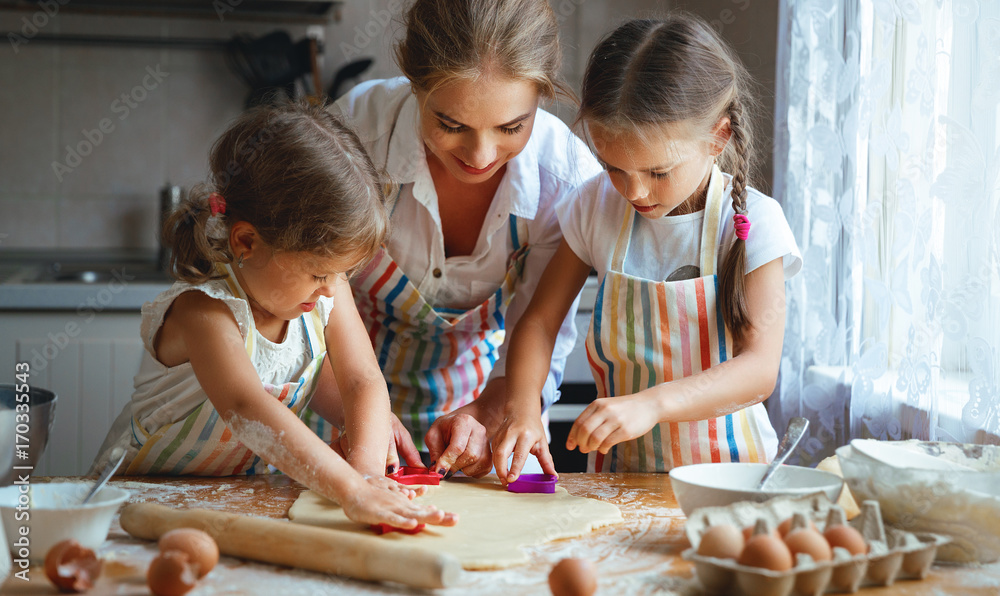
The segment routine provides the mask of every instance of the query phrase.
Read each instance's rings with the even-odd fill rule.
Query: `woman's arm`
[[[492,440],[493,462],[499,477],[505,483],[516,479],[529,452],[535,454],[546,473],[555,474],[541,419],[541,402],[539,398],[549,372],[552,353],[561,325],[584,285],[591,270],[563,240],[543,274],[544,282],[538,286],[527,309],[509,338],[508,361],[506,380],[506,399],[504,405],[504,418]],[[507,458],[513,451],[513,457],[509,472],[507,468]]]
[[[577,419],[568,436],[567,449],[578,448],[584,453],[596,450],[606,454],[613,445],[644,435],[658,422],[681,422],[702,420],[724,416],[765,400],[774,389],[780,364],[785,322],[785,288],[782,261],[780,257],[745,275],[746,295],[752,328],[748,330],[741,345],[736,346],[734,357],[709,369],[685,378],[660,384],[632,395],[598,399],[591,403]]]
[[[187,292],[176,299],[164,323],[172,328],[181,352],[191,364],[197,379],[220,416],[240,442],[291,477],[321,494],[340,503],[351,519],[368,523],[385,523],[410,528],[421,522],[453,524],[456,519],[431,508],[419,507],[410,501],[413,491],[387,489],[372,485],[309,430],[296,415],[263,389],[260,379],[247,354],[235,318],[224,303],[199,292]]]

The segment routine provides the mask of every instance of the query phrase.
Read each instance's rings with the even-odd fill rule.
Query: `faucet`
[[[170,250],[164,245],[162,236],[164,224],[169,216],[180,204],[183,199],[185,193],[183,187],[172,185],[168,182],[160,191],[160,195],[159,228],[157,233],[158,245],[158,269],[161,271],[167,271],[169,266],[170,256]]]

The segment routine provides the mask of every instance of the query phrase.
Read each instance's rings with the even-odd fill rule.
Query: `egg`
[[[550,588],[554,596],[591,596],[595,593],[597,586],[597,574],[595,565],[587,559],[568,558],[560,561],[554,566],[548,578]]]
[[[152,560],[147,571],[147,584],[154,596],[182,596],[194,588],[198,577],[197,565],[192,563],[186,553],[182,551],[169,550],[161,554]]]
[[[831,548],[840,547],[845,548],[852,556],[868,553],[868,546],[860,533],[854,528],[848,525],[834,525],[826,528],[824,535]]]
[[[781,522],[777,527],[778,534],[783,538],[786,537],[792,526],[794,517],[790,517]],[[809,521],[807,526],[813,530],[818,532],[818,529],[812,521]]]
[[[97,558],[93,550],[81,546],[76,540],[68,539],[55,544],[48,552],[45,559],[45,573],[48,578],[62,592],[85,592],[91,588],[100,575],[102,567],[102,561]]]
[[[161,553],[171,550],[177,550],[187,553],[190,561],[197,564],[199,569],[198,579],[203,577],[213,569],[218,562],[220,554],[217,544],[211,536],[203,531],[192,528],[179,528],[165,533],[160,537],[158,545]]]
[[[739,565],[763,568],[775,571],[786,571],[792,568],[793,562],[791,553],[783,541],[778,537],[772,534],[758,534],[751,537],[747,542],[738,560]]]
[[[784,541],[794,559],[798,553],[808,554],[814,561],[828,561],[832,559],[832,550],[830,545],[823,535],[813,528],[806,527],[790,530],[784,538]]]
[[[711,527],[702,535],[697,550],[697,554],[708,557],[737,559],[744,548],[745,540],[742,532],[734,526],[727,524],[720,524]]]

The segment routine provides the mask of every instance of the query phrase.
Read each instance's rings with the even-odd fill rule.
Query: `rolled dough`
[[[500,569],[529,562],[522,547],[540,544],[557,539],[578,537],[596,528],[623,522],[618,506],[589,498],[573,496],[557,485],[555,494],[519,494],[507,492],[496,479],[453,478],[436,486],[429,486],[427,493],[417,499],[459,514],[459,523],[454,527],[428,526],[415,536],[394,532],[380,536],[382,540],[397,541],[455,556],[466,570]],[[350,521],[338,505],[311,491],[304,491],[289,510],[289,518],[295,522],[372,535],[369,526]]]

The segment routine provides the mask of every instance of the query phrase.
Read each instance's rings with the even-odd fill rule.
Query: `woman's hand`
[[[511,412],[503,421],[492,441],[493,463],[498,477],[504,486],[518,478],[529,453],[535,455],[545,474],[557,475],[548,447],[545,430],[540,416],[530,414],[521,416]],[[507,458],[513,453],[509,471],[507,467]]]
[[[411,501],[416,492],[384,477],[373,476],[367,478],[358,490],[352,492],[349,498],[342,499],[341,504],[347,517],[356,522],[372,524],[386,523],[398,528],[411,529],[422,523],[445,526],[454,526],[458,521],[457,514],[444,512],[431,505],[420,505]]]
[[[490,472],[492,468],[491,454],[486,427],[471,414],[461,408],[435,420],[425,437],[425,443],[428,449],[433,469],[439,473],[446,473],[450,471],[461,471],[469,476],[480,477]]]
[[[657,399],[644,391],[631,395],[598,399],[587,406],[574,423],[567,438],[566,447],[570,450],[577,448],[583,453],[598,451],[605,455],[616,444],[637,438],[649,432],[660,420],[660,412]]]

